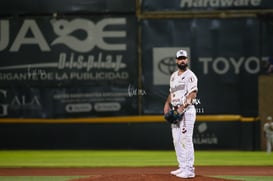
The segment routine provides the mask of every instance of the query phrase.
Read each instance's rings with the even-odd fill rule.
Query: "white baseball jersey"
[[[198,80],[195,74],[189,69],[188,68],[185,72],[180,75],[178,70],[174,72],[171,76],[170,81],[170,85],[171,103],[174,107],[175,106],[184,104],[187,95],[192,92],[198,90],[197,87],[197,82]]]
[[[273,135],[273,122],[269,123],[265,123],[264,126],[264,130],[266,133],[266,135],[271,136],[269,135]]]
[[[269,123],[265,123],[264,128],[264,130],[266,134],[266,145],[267,151],[269,154],[272,150],[273,142],[273,122]]]

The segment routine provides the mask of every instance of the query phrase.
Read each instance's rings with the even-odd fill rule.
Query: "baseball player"
[[[267,117],[267,121],[264,125],[264,130],[266,138],[266,143],[267,153],[271,153],[273,144],[273,126],[272,117],[270,116]]]
[[[184,50],[179,50],[176,54],[176,63],[179,69],[173,73],[170,78],[170,92],[164,106],[164,114],[167,114],[171,109],[175,109],[179,114],[183,115],[180,120],[176,123],[171,124],[172,135],[174,147],[178,163],[178,169],[170,172],[170,174],[183,178],[191,178],[195,177],[194,166],[194,158],[193,133],[194,125],[196,117],[196,111],[192,101],[196,98],[197,94],[197,82],[198,80],[196,76],[188,67],[188,61],[189,63],[187,52]]]

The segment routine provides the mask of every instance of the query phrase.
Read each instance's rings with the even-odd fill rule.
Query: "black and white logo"
[[[188,47],[156,47],[154,48],[153,49],[153,84],[156,85],[168,85],[169,83],[170,75],[177,69],[175,55],[178,50],[183,49],[187,51],[190,56],[190,48]]]

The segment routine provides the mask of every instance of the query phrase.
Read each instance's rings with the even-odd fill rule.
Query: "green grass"
[[[211,165],[235,166],[273,166],[273,154],[267,154],[266,152],[258,151],[198,151],[200,152],[196,152],[196,155],[195,164],[200,166],[202,165],[206,166],[206,165],[210,166]]]
[[[0,153],[0,168],[13,168],[48,167],[115,167],[122,166],[127,167],[150,166],[177,166],[177,163],[174,151],[154,151],[132,150],[127,151],[109,150],[87,150],[83,151],[77,150],[43,150],[39,151],[29,150],[2,150]],[[273,166],[273,154],[267,154],[266,152],[256,151],[195,151],[195,165],[198,166]],[[83,176],[0,176],[0,181],[37,181],[35,180],[44,181],[65,181],[81,177]],[[216,176],[220,178],[249,181],[266,181],[273,180],[273,176]]]
[[[174,152],[170,151],[99,151],[101,150],[95,151],[89,150],[91,151],[0,151],[0,167],[103,167],[126,166],[157,166],[176,165]]]
[[[273,177],[271,176],[218,176],[214,178],[221,178],[233,180],[244,181],[272,181],[273,179]]]
[[[82,151],[74,150],[70,150],[60,151],[62,150],[52,151],[47,150],[39,151],[28,151],[30,150],[12,151],[0,151],[0,167],[10,167],[8,168],[17,167],[104,167],[127,166],[129,167],[134,166],[173,166],[177,165],[176,159],[174,151],[144,151],[140,150],[122,151],[89,150]],[[260,166],[273,166],[273,154],[267,154],[266,152],[254,151],[196,151],[195,156],[195,166],[216,165],[249,166],[249,165]]]

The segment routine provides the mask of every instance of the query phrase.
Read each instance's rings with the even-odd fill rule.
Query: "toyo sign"
[[[210,57],[201,57],[200,56],[199,61],[203,66],[203,74],[208,74],[212,72],[213,72],[220,75],[225,74],[231,71],[232,73],[236,74],[240,74],[240,71],[244,70],[245,71],[250,74],[256,74],[260,72],[260,62],[261,62],[259,58],[254,56],[250,56],[252,57],[242,57],[238,58],[232,57],[218,57],[214,58]]]

